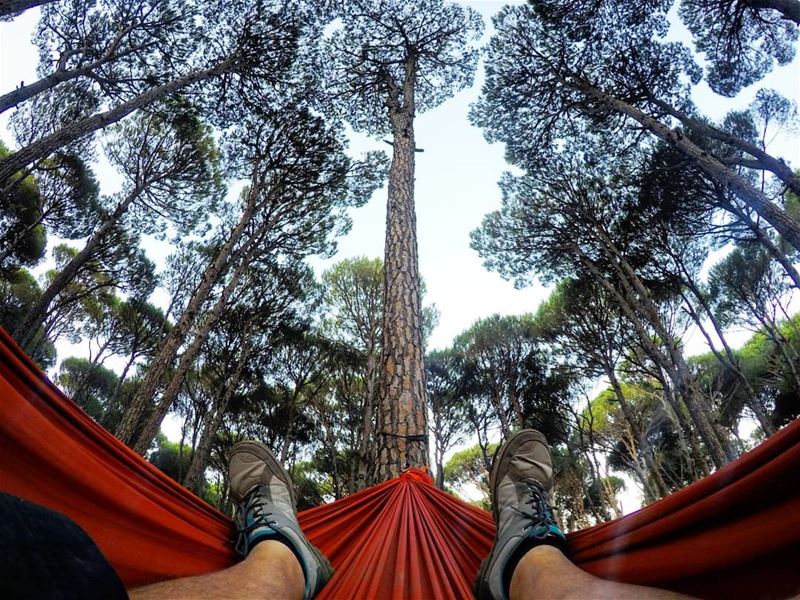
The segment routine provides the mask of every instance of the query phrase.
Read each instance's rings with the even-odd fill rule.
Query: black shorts
[[[54,599],[127,599],[127,594],[120,579],[90,537],[73,521],[64,515],[28,501],[0,492],[0,599]]]

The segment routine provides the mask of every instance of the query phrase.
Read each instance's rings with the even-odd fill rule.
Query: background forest
[[[795,299],[800,282],[800,183],[795,100],[760,84],[768,73],[795,60],[800,17],[798,0],[533,0],[496,9],[491,28],[471,6],[431,0],[270,1],[114,0],[1,0],[0,16],[6,28],[33,12],[39,16],[32,39],[39,52],[37,78],[0,91],[0,111],[8,115],[10,145],[0,145],[0,324],[98,422],[179,482],[228,511],[225,454],[237,440],[256,437],[269,444],[294,475],[301,509],[346,496],[374,483],[385,291],[384,260],[363,256],[340,259],[335,254],[360,206],[385,193],[390,161],[384,150],[360,151],[359,134],[382,144],[397,133],[399,115],[412,120],[481,80],[483,88],[468,117],[490,142],[503,143],[508,172],[499,181],[501,202],[472,233],[471,246],[487,268],[520,286],[543,285],[547,298],[517,315],[486,314],[440,349],[427,348],[425,368],[429,462],[437,484],[485,506],[492,451],[515,427],[538,427],[553,444],[557,505],[568,530],[621,515],[623,493],[649,504],[725,465],[800,415],[800,320]],[[692,97],[701,84],[721,98],[753,98],[716,120]],[[423,281],[421,320],[425,347],[445,308],[426,302]],[[398,108],[409,81],[416,86],[410,111]],[[700,336],[702,352],[688,351],[686,339]],[[171,440],[161,431],[165,421],[179,425]],[[682,42],[669,33],[677,26],[688,32]]]

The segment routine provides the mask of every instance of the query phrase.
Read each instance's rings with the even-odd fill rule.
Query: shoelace
[[[551,507],[546,499],[546,493],[542,487],[537,481],[530,479],[524,480],[530,498],[525,502],[531,506],[531,513],[515,509],[521,514],[530,519],[530,521],[524,528],[525,532],[532,529],[531,537],[538,540],[542,540],[548,537],[556,536],[551,527],[559,531],[560,529],[554,518]]]
[[[237,523],[238,534],[235,546],[235,551],[243,556],[247,554],[249,537],[252,532],[261,527],[271,527],[277,524],[276,520],[270,518],[273,513],[266,510],[263,497],[260,493],[260,487],[252,489],[245,498],[241,511],[241,515]],[[246,523],[250,520],[249,524]]]

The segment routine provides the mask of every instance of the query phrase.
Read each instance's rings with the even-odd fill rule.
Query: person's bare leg
[[[226,599],[259,600],[300,600],[304,595],[304,580],[302,568],[294,553],[283,543],[271,539],[257,543],[243,561],[227,569],[209,574],[166,581],[144,587],[128,590],[129,598],[133,600]]]
[[[685,599],[690,597],[674,592],[641,586],[614,582],[601,579],[582,570],[569,561],[560,550],[554,547],[545,545],[532,548],[524,555],[515,568],[510,583],[509,594],[510,600],[583,600],[589,598],[596,600],[662,600]]]

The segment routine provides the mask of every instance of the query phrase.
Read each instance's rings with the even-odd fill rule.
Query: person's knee
[[[509,588],[509,595],[512,600],[523,600],[535,598],[548,598],[548,600],[561,600],[572,597],[574,585],[586,574],[572,564],[560,550],[552,546],[543,545],[532,548],[519,560],[512,575]]]

